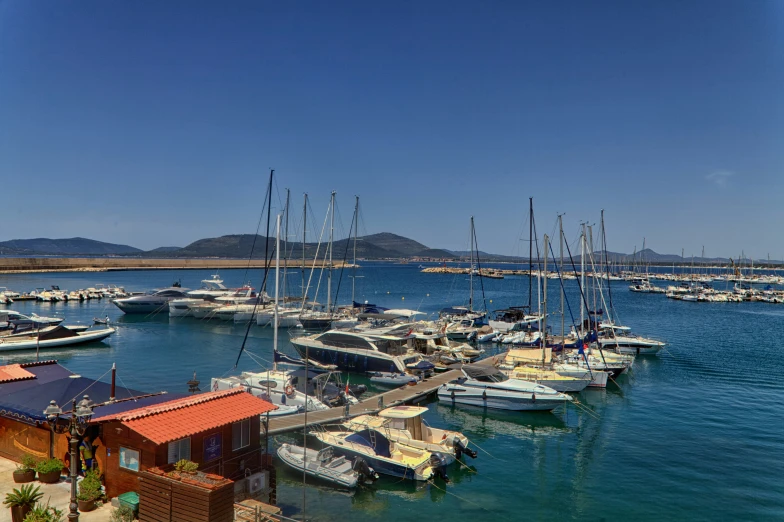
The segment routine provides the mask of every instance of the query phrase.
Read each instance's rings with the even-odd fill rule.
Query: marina
[[[677,487],[666,494],[673,506],[684,506],[691,487],[723,487],[712,479],[705,446],[690,438],[677,442],[675,418],[688,424],[701,423],[702,415],[715,416],[722,403],[752,379],[765,400],[755,407],[759,418],[775,418],[774,405],[781,392],[770,372],[756,367],[750,361],[731,373],[711,361],[721,343],[736,343],[735,360],[750,345],[740,340],[749,326],[753,328],[754,347],[771,357],[776,349],[759,335],[770,328],[777,315],[757,314],[759,303],[740,303],[731,309],[708,303],[701,307],[613,289],[613,294],[625,320],[639,333],[660,336],[665,325],[667,346],[658,356],[637,360],[632,370],[603,389],[587,389],[577,394],[575,404],[554,413],[462,409],[431,397],[440,384],[453,379],[455,370],[435,375],[414,386],[392,389],[374,386],[367,376],[350,372],[351,383],[366,383],[370,392],[350,408],[350,416],[372,414],[398,403],[415,402],[428,408],[425,418],[432,425],[460,430],[479,446],[479,459],[469,462],[473,472],[458,464],[449,468],[450,485],[399,487],[383,476],[371,486],[358,487],[348,508],[343,497],[313,485],[321,500],[308,494],[308,512],[326,518],[336,509],[348,509],[347,520],[362,519],[372,504],[371,498],[383,498],[388,509],[416,498],[444,514],[467,508],[485,516],[509,517],[512,513],[491,500],[477,505],[457,500],[453,506],[430,503],[441,495],[439,487],[460,496],[497,495],[497,479],[532,488],[540,481],[565,489],[578,463],[590,466],[594,480],[610,482],[617,473],[631,473],[621,459],[603,460],[596,457],[600,441],[627,459],[644,458],[666,469],[655,453],[664,445],[698,471],[682,494]],[[124,383],[140,390],[160,389],[184,392],[194,370],[202,383],[229,370],[246,328],[244,324],[155,314],[125,315],[108,301],[96,299],[70,302],[15,301],[10,307],[23,313],[64,319],[65,324],[91,324],[94,317],[108,316],[117,333],[106,342],[81,348],[47,351],[46,357],[56,358],[74,371],[98,377],[107,361],[116,361]],[[417,265],[403,266],[380,262],[364,262],[359,270],[366,276],[356,294],[392,309],[406,300],[433,318],[446,302],[458,302],[464,291],[455,294],[453,275],[420,274]],[[18,289],[57,285],[63,288],[86,288],[112,284],[132,292],[171,285],[171,271],[118,272],[113,278],[92,279],[89,274],[9,275],[2,285]],[[303,444],[304,414],[270,418],[268,437],[273,444]],[[736,458],[724,453],[722,465],[743,466],[763,457],[756,448],[777,442],[766,442],[773,425],[755,422],[754,433]],[[297,514],[302,496],[296,472],[281,469],[278,476],[278,504],[289,514]],[[657,482],[655,476],[632,472],[628,484],[615,491],[604,491],[600,509],[610,513],[638,509],[642,519],[648,502],[637,496],[638,508],[606,506],[608,495],[617,504],[626,494],[635,497],[634,488],[638,481]],[[533,473],[546,473],[546,479],[523,478],[499,466],[484,453],[512,452]],[[251,326],[247,351],[272,363],[272,329]],[[486,282],[485,290],[494,307],[512,306],[519,301],[507,291],[513,279]],[[308,432],[344,422],[344,407],[308,413]],[[686,333],[693,322],[725,325],[721,342],[714,334],[696,343]],[[676,390],[685,388],[699,391],[705,399],[697,416]],[[747,417],[723,410],[723,430],[747,429]],[[195,288],[214,274],[206,271],[183,277],[183,286]],[[221,272],[228,287],[243,285],[243,270]],[[530,495],[524,503],[534,502],[554,515],[570,512]],[[487,344],[483,365],[506,351],[504,344]],[[5,363],[35,360],[34,351],[3,356]],[[288,343],[289,330],[281,329],[281,351],[295,357],[296,353]],[[644,446],[626,443],[624,433],[650,437]],[[238,370],[255,371],[263,369],[244,357]],[[586,493],[587,505],[599,509],[600,498]],[[576,280],[566,280],[567,294],[575,298]],[[570,463],[553,460],[557,451],[570,454]],[[159,364],[151,367],[142,361],[153,353]],[[518,277],[516,287],[527,289],[527,277]],[[558,302],[558,292],[550,285],[550,302]],[[732,513],[734,502],[718,503]],[[713,454],[725,447],[720,442],[709,453]],[[777,508],[763,503],[759,512]],[[384,287],[391,277],[395,292]],[[307,447],[318,447],[308,435]],[[746,479],[751,485],[764,477]],[[719,437],[709,430],[703,437]],[[166,345],[165,352],[154,347]]]

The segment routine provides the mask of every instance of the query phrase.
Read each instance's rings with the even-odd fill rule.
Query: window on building
[[[168,463],[175,463],[182,459],[189,460],[191,459],[190,438],[186,438],[176,441],[170,442],[168,446]]]
[[[250,446],[250,419],[246,419],[232,424],[232,450],[235,451]]]
[[[140,455],[140,451],[129,448],[121,447],[119,449],[119,467],[125,469],[136,472],[139,472]]]

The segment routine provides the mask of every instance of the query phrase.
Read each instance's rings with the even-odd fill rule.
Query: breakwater
[[[133,270],[179,270],[220,269],[265,268],[265,259],[236,259],[214,258],[202,259],[166,258],[162,259],[142,258],[107,257],[83,258],[59,257],[34,257],[12,258],[0,258],[0,273],[78,272],[95,272]],[[301,264],[290,260],[288,267],[301,267]],[[333,267],[340,268],[344,265],[340,262],[334,262]],[[312,260],[307,263],[308,270],[314,265]],[[315,266],[320,267],[327,264],[317,261]],[[286,264],[281,260],[281,267]]]

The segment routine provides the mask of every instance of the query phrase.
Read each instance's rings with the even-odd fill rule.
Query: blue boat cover
[[[366,446],[372,448],[378,456],[389,458],[391,456],[390,449],[390,441],[378,431],[366,429],[348,436],[345,440],[349,442]],[[375,445],[374,443],[370,441],[375,441]]]
[[[435,368],[434,364],[428,361],[421,360],[417,363],[412,365],[406,365],[410,369],[424,371],[431,370]]]

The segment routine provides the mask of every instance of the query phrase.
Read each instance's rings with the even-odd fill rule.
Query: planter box
[[[198,472],[194,475],[186,474],[171,477],[166,474],[169,470],[165,467],[151,469],[141,473],[139,479],[139,520],[171,521],[206,522],[232,522],[234,515],[233,481],[218,476]]]
[[[86,501],[78,500],[77,503],[79,512],[88,512],[94,510],[96,507],[96,501],[94,500],[90,501]]]
[[[35,480],[35,470],[31,470],[23,472],[13,471],[13,477],[14,483],[27,483],[31,482]]]
[[[33,508],[32,506],[15,506],[10,508],[12,517],[12,522],[22,522],[27,515]]]
[[[43,483],[49,484],[53,484],[59,482],[61,474],[61,471],[53,471],[46,473],[38,473],[38,480]]]

